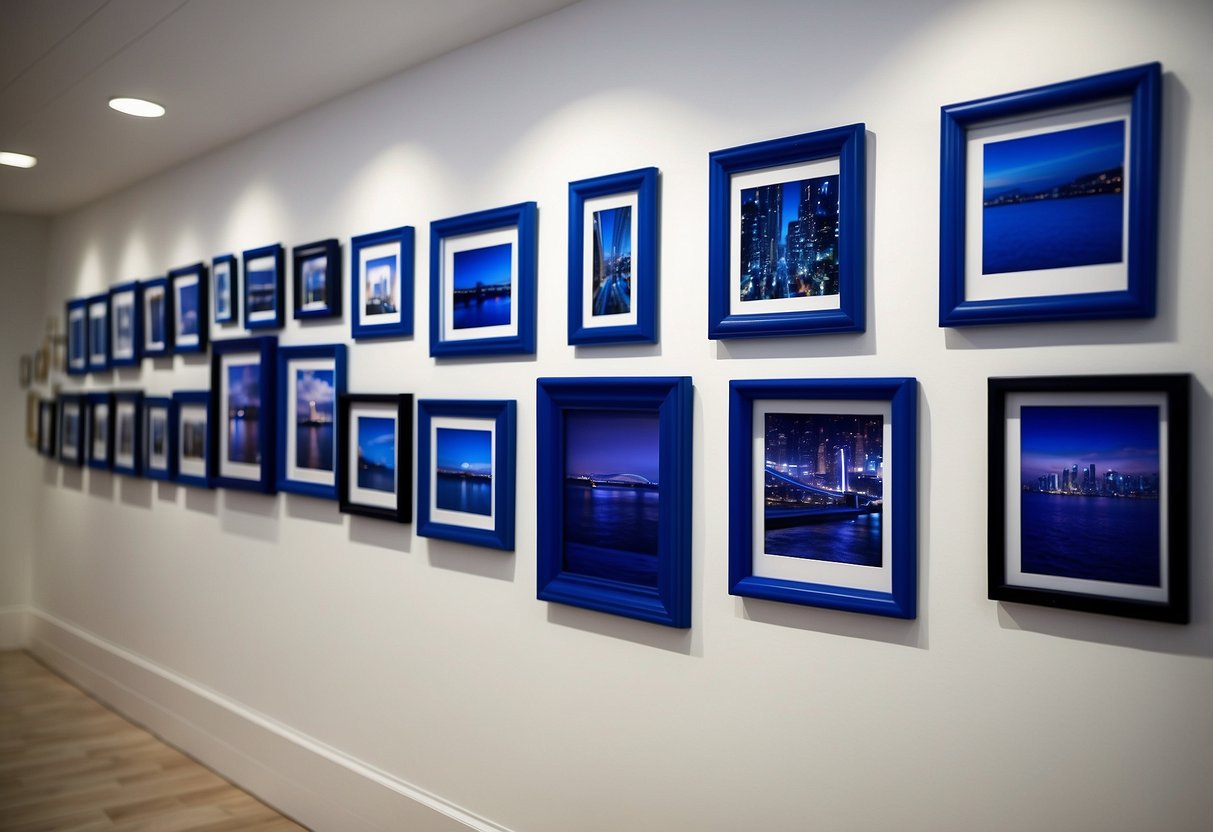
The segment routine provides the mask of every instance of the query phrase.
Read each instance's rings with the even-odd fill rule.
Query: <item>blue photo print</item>
[[[279,243],[243,251],[245,294],[245,327],[250,330],[282,327],[284,322],[284,249]]]
[[[838,235],[839,229],[839,175],[834,174],[741,189],[740,198],[740,300],[755,301],[837,295],[839,291]]]
[[[243,465],[261,465],[262,433],[261,415],[263,406],[261,395],[261,367],[259,361],[251,360],[247,362],[231,363],[224,368],[226,373],[227,411],[224,415],[225,449],[224,459],[228,462]]]
[[[633,280],[632,259],[632,233],[633,209],[629,204],[592,212],[592,256],[591,315],[595,317],[625,315],[631,313]]]
[[[506,242],[494,245],[455,252],[453,256],[453,325],[456,330],[489,327],[509,326],[511,322],[513,283],[513,243]]]
[[[172,270],[168,275],[173,313],[173,338],[175,351],[179,353],[204,352],[207,346],[209,317],[207,299],[208,279],[207,266],[201,262]]]
[[[398,315],[400,310],[399,293],[398,254],[369,259],[365,264],[364,281],[364,314],[369,317],[389,316]]]
[[[283,421],[277,436],[278,462],[277,483],[278,489],[326,499],[335,499],[337,495],[337,446],[338,398],[345,388],[345,344],[286,347],[279,349],[278,377],[283,380],[279,403]]]
[[[396,491],[396,461],[397,451],[396,420],[392,417],[365,415],[355,417],[355,432],[357,439],[356,483],[358,488],[394,495]]]
[[[334,437],[336,398],[335,369],[298,369],[295,378],[295,464],[297,468],[333,472],[335,468],[334,453]]]
[[[77,375],[86,373],[88,368],[88,356],[89,346],[87,336],[87,301],[82,298],[68,301],[66,305],[67,359],[66,371],[70,374]]]
[[[436,485],[435,504],[438,509],[488,516],[492,514],[493,490],[492,430],[438,427],[436,431]]]
[[[341,512],[406,523],[412,519],[412,396],[405,394],[347,394],[339,389],[337,400],[338,423],[337,427],[338,465],[335,490]]]

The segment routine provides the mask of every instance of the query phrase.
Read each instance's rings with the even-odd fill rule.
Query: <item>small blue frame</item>
[[[239,323],[240,295],[239,262],[236,257],[230,254],[222,254],[211,259],[211,291],[212,321],[216,326]]]
[[[65,328],[67,343],[65,372],[70,375],[85,375],[88,371],[88,341],[87,298],[78,298],[67,301],[65,311]]]
[[[143,355],[147,357],[161,357],[172,354],[173,342],[174,318],[172,304],[172,296],[167,277],[158,277],[142,281],[140,306],[142,311],[143,333]]]
[[[587,345],[657,341],[657,266],[658,168],[647,168],[573,182],[569,186],[568,343],[576,345]],[[600,278],[595,291],[595,279],[600,259],[604,272],[608,258],[607,244],[601,239],[601,228],[595,221],[600,213],[626,210],[629,229],[615,220],[612,237],[627,245],[628,269],[626,280],[620,275]],[[587,232],[587,202],[594,213]],[[600,200],[601,210],[593,210]]]
[[[251,331],[262,329],[281,329],[284,324],[285,281],[284,276],[284,248],[278,243],[243,251],[244,293],[244,310],[245,328]]]
[[[113,286],[110,290],[110,305],[111,333],[110,337],[111,355],[110,364],[115,367],[130,366],[140,366],[142,357],[143,341],[141,284],[137,281],[132,281]]]
[[[87,362],[90,373],[108,370],[110,366],[110,294],[106,293],[92,296],[87,299]]]
[[[175,353],[194,353],[205,352],[207,348],[209,316],[208,289],[209,285],[208,268],[204,263],[200,262],[171,270],[168,275],[172,306],[172,326],[174,349]]]
[[[514,550],[516,468],[516,402],[511,400],[419,400],[418,405],[418,432],[417,531],[419,535],[504,550]],[[451,430],[464,435],[475,433],[484,434],[469,457],[466,453],[457,470],[444,468],[440,431]],[[459,505],[442,504],[446,489],[441,489],[439,479],[444,476],[462,492],[471,492]],[[476,499],[478,490],[489,496],[488,501]],[[485,449],[489,452],[488,461],[483,458]]]
[[[1161,65],[1152,63],[1098,75],[941,107],[940,327],[1072,320],[1153,317],[1156,309],[1157,236],[1162,78]],[[1098,117],[1108,122],[1127,121],[1128,151],[1122,169],[1127,176],[1116,193],[1127,193],[1127,218],[1121,226],[1123,260],[1103,259],[1063,270],[1062,265],[1029,284],[1024,279],[1042,275],[1045,265],[1031,265],[1016,272],[1000,266],[993,275],[984,275],[984,252],[968,253],[965,236],[972,234],[982,246],[984,229],[977,229],[970,220],[976,187],[984,190],[985,163],[975,174],[983,178],[979,184],[968,181],[971,132],[991,126],[1007,133],[1028,126],[1039,136],[1050,131],[1032,126],[1032,119],[1057,119],[1072,111],[1076,122],[1091,122],[1094,106],[1120,104],[1125,113]],[[1096,262],[1102,266],[1117,266],[1112,283],[1089,283],[1083,271],[1089,274]],[[1044,219],[1030,225],[1024,217],[1025,226],[1046,229],[1058,223]],[[1058,203],[1057,188],[1052,199],[1024,197],[1023,202]],[[1061,127],[1050,132],[1059,135],[1067,131]],[[977,209],[984,222],[986,207]]]
[[[337,239],[329,239],[292,248],[293,287],[293,318],[298,319],[310,319],[340,317],[342,310],[342,262],[340,245]],[[323,267],[321,280],[315,280],[316,265],[320,261]]]
[[[112,468],[114,440],[113,399],[111,392],[89,392],[86,397],[85,422],[87,429],[82,431],[87,435],[85,457],[89,467],[105,470]],[[98,441],[98,408],[104,408],[104,432]]]
[[[412,518],[413,476],[413,394],[346,394],[339,396],[338,448],[338,500],[340,512],[376,518],[401,523],[410,523]],[[369,417],[377,421],[385,419],[392,423],[393,453],[376,458],[362,456],[362,435],[352,435],[360,418]],[[387,438],[387,433],[377,431],[378,438]]]
[[[142,474],[143,391],[118,391],[113,394],[112,416],[114,436],[112,469],[114,472],[138,477]]]
[[[339,398],[346,390],[346,346],[342,344],[283,347],[278,348],[278,410],[280,423],[277,430],[277,487],[279,491],[297,493],[324,499],[337,500]],[[307,414],[300,413],[300,396],[309,393],[319,398],[309,399],[310,408]],[[316,377],[316,371],[331,374],[331,380]],[[310,373],[306,380],[300,379],[295,372]],[[308,455],[307,465],[300,465],[301,455]],[[307,441],[301,433],[306,430],[312,441]],[[302,382],[308,385],[307,391],[299,389]],[[322,450],[327,443],[327,454]],[[296,367],[298,363],[309,365]]]
[[[211,349],[211,409],[208,415],[208,475],[213,486],[273,494],[276,490],[276,442],[269,437],[277,427],[277,339],[275,335],[215,341]],[[241,371],[241,393],[233,398],[230,383],[237,368]],[[239,447],[231,445],[234,439]]]
[[[173,479],[182,484],[205,488],[212,487],[209,475],[211,442],[208,428],[210,416],[210,391],[178,391],[173,393],[170,415],[170,449]],[[188,414],[201,415],[203,424],[199,428],[196,419],[187,424]]]
[[[453,217],[431,223],[430,276],[430,355],[438,357],[513,354],[534,354],[536,333],[537,205],[533,201]],[[451,262],[455,263],[459,253],[500,251],[503,246],[512,246],[509,255],[512,265],[508,297],[510,309],[505,323],[498,323],[498,316],[494,316],[491,323],[458,323],[457,293],[474,294],[474,304],[499,303],[501,295],[480,283],[473,289],[456,287],[460,274],[448,274],[445,262],[448,239],[461,238],[458,251],[452,251]],[[481,337],[455,335],[460,332],[479,329],[490,331]],[[507,232],[505,242],[493,232]],[[480,240],[485,245],[473,245]]]
[[[415,231],[410,225],[357,236],[351,240],[350,261],[351,335],[356,339],[409,336],[413,334],[414,303]]]
[[[912,378],[736,380],[730,382],[729,477],[729,591],[732,595],[910,619],[916,617],[917,582],[916,549],[917,536],[916,509],[917,381]],[[846,465],[845,450],[855,452],[857,441],[844,439],[838,464],[833,463],[836,446],[828,434],[818,440],[828,448],[823,459],[815,448],[810,459],[818,474],[823,464],[839,469],[840,489],[780,470],[781,464],[792,470],[786,459],[773,465],[770,459],[755,460],[755,445],[765,443],[769,421],[758,422],[756,414],[804,420],[803,424],[825,432],[831,420],[882,416],[880,454],[868,457],[879,473],[892,466],[891,483],[883,483],[877,500],[855,486],[849,493],[845,486],[855,467]],[[830,523],[854,523],[880,513],[879,556],[876,563],[863,563],[844,555],[827,557],[819,550],[821,534],[808,543],[780,541],[789,552],[766,553],[766,534],[772,530]],[[800,508],[768,505],[764,495],[760,518],[756,488],[766,489],[768,477],[774,486],[800,494],[798,505],[813,505],[812,500],[830,500],[829,507]],[[762,552],[755,553],[759,522],[763,531]],[[755,575],[755,561],[762,559],[764,575]],[[784,451],[794,453],[799,444],[788,440]]]
[[[171,397],[145,397],[143,401],[143,440],[140,446],[141,450],[143,474],[148,478],[167,481],[174,478],[175,457],[171,451],[175,444],[174,431],[175,427],[172,416],[173,401]],[[163,425],[158,429],[154,422],[158,414],[163,418]]]
[[[538,598],[680,628],[691,626],[691,492],[693,387],[690,377],[637,377],[633,378],[541,378],[537,380]],[[634,504],[632,516],[656,517],[656,529],[649,523],[629,523],[641,532],[635,541],[626,546],[602,544],[616,529],[599,528],[599,523],[574,522],[566,519],[571,488],[587,500],[598,489]],[[656,471],[657,482],[642,470]],[[655,490],[656,509],[650,505]],[[634,470],[618,471],[623,464]]]
[[[865,125],[860,123],[716,151],[709,155],[709,259],[708,334],[711,339],[865,331],[866,235],[866,166]],[[820,283],[796,297],[786,297],[792,285],[785,273],[782,289],[776,284],[771,297],[743,298],[747,279],[741,269],[742,241],[747,214],[760,212],[760,207],[733,217],[733,204],[741,205],[741,194],[752,187],[734,179],[745,176],[754,189],[793,185],[787,178],[798,174],[780,170],[792,165],[806,167],[802,183],[819,182],[831,174],[823,167],[837,159],[836,201],[829,193],[831,183],[810,186],[817,189],[798,201],[802,209],[814,197],[823,216],[833,215],[833,229],[804,229],[805,236],[827,240],[821,253],[814,238],[812,263],[834,263],[837,277],[826,274],[802,275],[803,280]],[[778,282],[776,257],[752,259],[762,281]],[[757,249],[779,247],[779,240],[768,233],[750,244]],[[734,297],[741,303],[761,305],[768,311],[749,311],[733,306]],[[767,212],[782,215],[782,191],[778,208],[771,206]],[[759,217],[754,218],[754,229],[765,228]],[[831,251],[830,240],[836,240],[836,251]],[[827,207],[832,201],[837,205],[832,212]]]
[[[79,467],[84,465],[84,441],[86,412],[86,398],[84,394],[68,393],[61,393],[58,398],[57,409],[58,434],[57,457],[62,464]]]

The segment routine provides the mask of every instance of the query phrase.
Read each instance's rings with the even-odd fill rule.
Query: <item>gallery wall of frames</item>
[[[1209,693],[1213,676],[1207,522],[1212,337],[1194,309],[1210,309],[1209,250],[1193,231],[1213,213],[1189,130],[1213,123],[1193,37],[1136,41],[1099,23],[1114,48],[1027,67],[994,61],[969,76],[922,74],[933,60],[915,51],[874,67],[884,35],[843,55],[830,104],[803,108],[724,75],[693,81],[634,43],[621,52],[648,87],[609,84],[581,64],[624,32],[619,3],[586,3],[280,125],[53,223],[47,350],[22,359],[27,441],[44,457],[34,601],[44,643],[70,656],[72,640],[101,640],[179,680],[197,680],[229,707],[269,715],[291,737],[318,740],[470,828],[581,829],[590,796],[621,790],[591,828],[788,828],[787,818],[817,813],[821,827],[890,823],[898,800],[839,795],[874,749],[899,775],[864,775],[880,793],[923,792],[936,829],[979,817],[955,792],[996,806],[998,787],[1033,764],[1084,768],[1096,816],[1184,824],[1213,814],[1192,773],[1213,764],[1208,747],[1176,752],[1170,740],[1192,728],[1213,740],[1213,726],[1184,685]],[[1017,824],[1049,826],[1078,806],[1079,797],[1030,786]],[[1167,754],[1171,787],[1125,798],[1108,757],[1146,771]],[[920,9],[945,44],[996,46],[1003,36]],[[766,23],[822,24],[811,12],[772,4],[753,13]],[[706,28],[750,48],[754,34],[736,34],[738,10],[709,13]],[[512,66],[490,84],[484,70],[542,43],[540,66]],[[977,755],[1028,730],[1042,737],[1033,752]],[[1104,728],[1054,722],[1098,699]],[[1061,702],[1040,711],[1029,677],[1054,679]],[[312,786],[287,753],[288,805]],[[533,82],[566,61],[573,76],[541,91]],[[312,822],[340,823],[343,809],[309,807]],[[640,43],[660,43],[680,28],[658,22]],[[1049,11],[1058,23],[1096,25],[1076,11]],[[860,32],[859,12],[837,11],[835,24]],[[443,112],[419,126],[396,110]],[[494,107],[494,83],[508,84],[510,107]],[[1101,760],[1071,750],[1103,743]],[[468,77],[486,86],[457,99]],[[786,32],[763,48],[793,48]]]

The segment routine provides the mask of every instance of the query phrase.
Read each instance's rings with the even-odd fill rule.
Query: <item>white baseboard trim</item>
[[[0,608],[0,650],[9,650],[22,649],[27,646],[27,632],[28,608],[24,606],[9,606]]]
[[[510,832],[504,828],[273,720],[173,672],[49,614],[35,609],[23,610],[28,636],[28,649],[42,661],[119,712],[195,758],[274,808],[311,829],[345,832],[469,832]]]

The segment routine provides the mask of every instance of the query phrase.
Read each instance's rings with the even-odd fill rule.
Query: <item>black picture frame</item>
[[[342,313],[342,288],[343,284],[341,248],[337,239],[331,238],[322,241],[294,247],[292,251],[293,297],[293,318],[298,319],[316,319],[340,317]]]
[[[337,497],[340,512],[403,523],[412,522],[413,486],[413,394],[343,394],[339,396]],[[383,453],[363,457],[359,450],[373,445],[380,447]]]

